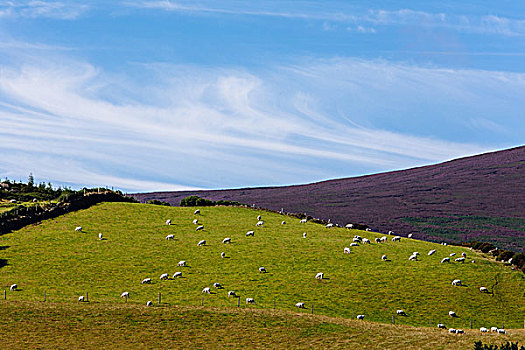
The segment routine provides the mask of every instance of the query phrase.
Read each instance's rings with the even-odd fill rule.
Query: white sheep
[[[381,259],[384,261],[387,261],[387,255],[382,255]]]
[[[413,234],[408,234],[407,238],[412,238],[413,236]]]
[[[83,296],[79,296],[78,299],[79,302],[84,302],[85,301],[85,297],[82,295]]]
[[[491,327],[491,332],[497,332],[498,330],[498,328],[496,327]]]
[[[306,218],[302,218],[304,219],[301,219],[299,223],[306,224],[307,223],[307,219]]]
[[[220,283],[214,283],[213,286],[218,289],[222,289],[223,288]]]
[[[393,235],[394,233],[394,231],[390,231],[392,230],[388,231],[388,235]]]
[[[202,293],[205,293],[210,294],[211,292],[210,288],[209,287],[205,287],[202,291]]]
[[[395,236],[392,238],[392,242],[400,241],[401,239],[401,237],[399,236]]]
[[[381,243],[381,242],[380,238],[375,238],[375,242],[377,243]]]
[[[358,237],[354,237],[353,240],[353,242],[360,243],[361,241],[362,240]]]
[[[191,222],[195,225],[198,225],[198,219],[195,219]]]
[[[326,223],[326,228],[331,228],[335,225],[332,223],[328,223],[327,225]]]
[[[264,225],[264,221],[260,220],[256,223],[257,228],[258,227],[260,227]]]
[[[307,233],[305,231],[302,236],[304,237],[302,238],[306,238],[307,237]]]
[[[413,252],[412,255],[414,255],[419,256],[419,252]]]
[[[351,252],[349,247],[345,247],[344,250],[344,254],[350,254],[350,252]]]
[[[120,297],[122,298],[126,298],[126,300],[129,296],[129,292],[123,292]]]
[[[368,232],[372,230],[370,228],[366,228],[365,231],[369,231]]]
[[[169,219],[166,221],[166,225],[171,225],[171,219]]]
[[[464,263],[465,261],[465,257],[460,257],[462,258],[456,258],[455,260],[456,262],[460,262]]]
[[[359,246],[359,244],[354,242],[350,244],[351,248],[353,246]]]
[[[489,331],[486,327],[482,327],[480,328],[480,332],[481,332],[485,333]]]
[[[363,320],[365,317],[365,315],[359,314],[361,315],[357,315],[357,319],[359,320]]]
[[[141,284],[150,284],[151,282],[151,278],[146,278],[142,280]]]
[[[198,209],[197,208],[194,212],[194,215],[196,215],[200,214],[200,210]]]
[[[462,283],[460,279],[456,279],[452,281],[452,285],[455,286],[462,286]]]
[[[103,237],[102,233],[99,233],[98,236],[99,240],[102,240],[103,238]]]
[[[417,255],[412,254],[408,259],[408,260],[413,261],[417,261]]]
[[[246,234],[247,238],[249,236],[254,236],[254,231],[248,231]]]
[[[232,296],[230,297],[236,297],[237,296],[235,292],[236,291],[229,291],[228,293],[228,297]]]
[[[365,238],[363,238],[362,243],[365,244],[370,244],[371,243],[369,239]]]
[[[456,255],[456,253],[450,253],[449,256],[452,257]]]
[[[501,334],[506,334],[507,333],[505,329],[497,329],[497,332]]]
[[[380,241],[383,242],[387,242],[387,238],[388,237],[384,236],[380,238]]]
[[[226,255],[225,252],[221,252],[221,258],[225,258]]]
[[[406,316],[406,314],[404,310],[400,309],[399,309],[396,311],[397,315]]]
[[[177,265],[177,266],[182,267],[186,266],[186,261],[184,260],[180,261],[179,261]]]
[[[432,251],[431,249],[428,253],[429,256],[434,254],[436,251],[434,248]]]
[[[456,333],[456,329],[452,328],[450,328],[449,331],[449,333],[454,334]]]
[[[324,278],[324,273],[320,272],[318,273],[317,273],[315,277],[316,279],[321,280]]]
[[[231,238],[227,237],[229,238],[224,238],[222,242],[223,244],[230,243],[231,243]]]
[[[182,272],[176,272],[173,274],[173,278],[183,277],[182,276]]]
[[[169,274],[167,273],[163,273],[162,275],[161,273],[160,279],[163,280],[168,280],[169,278]]]
[[[464,252],[463,251],[461,255],[462,255],[463,258],[464,256],[466,259],[467,254]]]
[[[449,311],[449,316],[452,317],[457,317],[456,313],[453,311]]]
[[[304,303],[303,302],[299,302],[294,305],[298,308],[300,308],[304,309],[305,307]]]
[[[257,218],[258,222],[259,221],[262,219],[261,215],[258,215]]]
[[[488,289],[485,287],[481,287],[479,288],[480,292],[484,293],[488,293]]]
[[[267,272],[265,268],[266,267],[259,267],[259,272],[264,273],[266,273]]]
[[[202,246],[206,245],[206,240],[202,240],[198,242],[198,246]]]
[[[284,220],[280,223],[283,225],[287,224],[286,223]]]
[[[16,284],[12,284],[10,287],[10,291],[16,291],[18,287],[18,285]]]
[[[446,329],[446,326],[443,324],[440,323],[436,326],[441,329]]]
[[[441,262],[441,263],[450,262],[450,258],[448,257],[446,257],[442,259]]]
[[[149,307],[153,306],[153,305],[152,301],[147,301],[146,306]]]
[[[197,227],[196,230],[197,231],[204,230],[204,226],[202,225],[201,225]]]
[[[165,239],[168,240],[174,239],[174,235],[172,234],[170,234],[166,236]]]
[[[456,334],[463,334],[464,332],[464,330],[460,329],[456,329]]]
[[[255,302],[253,298],[246,298],[246,304],[255,304]]]
[[[350,224],[345,225],[345,228],[349,228],[350,229],[354,227],[354,225],[350,223]]]
[[[82,227],[80,226],[79,226],[75,228],[75,232],[81,232],[82,231]]]

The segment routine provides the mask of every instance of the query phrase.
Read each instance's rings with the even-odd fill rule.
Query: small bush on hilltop
[[[218,205],[227,206],[237,206],[244,205],[240,203],[235,201],[223,200],[214,201],[196,196],[189,196],[181,200],[180,205],[181,207],[204,206],[214,206]]]
[[[145,203],[147,204],[160,205],[167,206],[171,206],[170,203],[154,199],[152,200],[150,200]]]
[[[518,342],[515,343],[509,342],[499,345],[493,345],[483,344],[482,341],[476,341],[474,344],[474,350],[525,350],[525,346],[519,346]]]

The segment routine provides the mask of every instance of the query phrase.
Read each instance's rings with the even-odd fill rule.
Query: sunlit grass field
[[[467,329],[485,327],[523,328],[525,312],[525,280],[523,274],[488,259],[466,248],[446,246],[404,238],[399,242],[375,243],[374,238],[384,236],[377,233],[337,228],[328,229],[321,225],[311,223],[300,224],[298,219],[268,212],[236,207],[219,207],[201,208],[201,215],[192,214],[195,209],[124,203],[104,203],[85,210],[71,213],[0,237],[0,288],[7,289],[7,303],[44,301],[44,293],[48,303],[77,303],[78,296],[88,293],[89,303],[109,308],[126,302],[119,296],[126,290],[130,295],[126,307],[142,307],[150,299],[157,306],[160,292],[162,307],[176,306],[237,307],[238,299],[226,296],[228,291],[233,290],[240,296],[240,308],[274,309],[298,312],[313,314],[355,319],[358,314],[365,314],[365,321],[391,323],[397,309],[404,309],[407,317],[395,316],[396,325],[428,326],[443,323],[448,327]],[[349,247],[355,233],[368,238],[373,244],[351,247],[351,254],[343,254],[343,247]],[[467,252],[467,262],[463,264],[452,261],[463,252]],[[450,264],[440,264],[441,258],[457,253]],[[204,231],[195,232],[194,217],[205,226]],[[420,253],[420,261],[409,261],[408,257],[416,250]],[[478,292],[481,285],[495,291],[493,295]],[[455,287],[450,284],[453,279],[461,279],[465,286]],[[259,213],[264,219],[264,227],[255,227]],[[164,282],[158,278],[163,273],[169,273],[171,278]],[[20,291],[9,291],[9,285],[17,282]],[[307,309],[299,310],[293,305],[303,301]],[[176,267],[179,260],[187,260],[188,267]],[[204,287],[210,287],[213,293],[209,295],[200,293]],[[183,273],[183,278],[171,279],[176,270]],[[317,272],[325,273],[325,280],[314,279]],[[245,305],[246,297],[254,298],[255,305]],[[151,284],[140,284],[147,276],[153,280]],[[226,236],[232,239],[231,245],[221,243]],[[219,282],[225,289],[214,289],[213,282]],[[449,310],[455,311],[459,318],[448,317]],[[245,237],[248,230],[255,231],[255,237]],[[208,241],[206,246],[196,246],[201,239]],[[84,232],[74,232],[75,226],[82,226]],[[431,248],[438,251],[432,256],[426,255]],[[257,271],[260,266],[266,267],[267,273]],[[164,239],[169,234],[175,235],[173,240]],[[98,233],[103,233],[104,240],[98,240]],[[380,260],[385,253],[390,261]],[[221,258],[220,252],[226,252],[226,258]],[[173,225],[164,224],[170,218]]]

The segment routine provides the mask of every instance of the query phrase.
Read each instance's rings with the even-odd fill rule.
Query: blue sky
[[[0,1],[0,177],[25,180],[31,171],[37,180],[75,187],[112,186],[127,191],[177,190],[191,188],[221,188],[293,184],[374,173],[435,163],[463,156],[523,145],[525,132],[525,3],[518,1],[361,1],[86,1]]]

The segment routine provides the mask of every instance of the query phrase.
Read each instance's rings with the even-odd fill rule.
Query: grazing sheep
[[[261,215],[258,215],[257,218],[258,222],[259,221],[262,219]]]
[[[182,267],[186,266],[186,261],[182,260],[183,261],[179,261],[177,265],[177,266]]]
[[[392,238],[392,242],[400,241],[401,239],[401,237],[399,236],[395,236]]]
[[[85,300],[84,296],[82,295],[83,296],[79,296],[78,299],[79,302],[84,302]]]
[[[264,273],[266,273],[267,272],[265,268],[266,267],[259,267],[259,272]]]
[[[205,287],[202,291],[202,293],[205,293],[210,294],[211,292],[209,287]]]
[[[365,315],[359,314],[361,315],[357,315],[357,319],[359,320],[363,320],[365,317]]]
[[[258,227],[263,226],[264,225],[264,221],[260,220],[256,223],[257,228]]]
[[[475,260],[472,260],[471,263],[475,263]]]
[[[335,225],[332,223],[328,223],[327,225],[326,223],[326,228],[331,228]]]
[[[365,244],[370,244],[371,243],[369,239],[365,238],[363,238],[362,243]]]
[[[485,287],[481,287],[479,288],[480,292],[484,293],[488,293],[488,289]]]
[[[501,334],[506,334],[507,333],[505,329],[497,329],[497,332]]]
[[[306,218],[302,218],[304,219],[301,219],[299,223],[303,223],[306,224],[307,223],[307,219]]]
[[[220,283],[214,283],[213,286],[218,289],[222,289],[223,288]]]
[[[491,327],[491,332],[497,332],[498,330],[498,328],[496,327]]]
[[[167,240],[169,240],[174,239],[174,235],[172,234],[168,235],[164,238]]]
[[[417,261],[417,255],[412,254],[408,259],[408,260],[413,261]]]
[[[146,304],[147,308],[148,307],[154,306],[153,305],[152,301],[148,301]]]
[[[204,226],[202,225],[201,225],[197,227],[196,230],[197,231],[204,230]]]
[[[354,237],[353,240],[353,242],[358,243],[362,242],[360,241],[362,240],[358,237]]]
[[[370,228],[366,228],[365,231],[371,231],[371,229]]]
[[[388,231],[388,235],[393,235],[394,233],[394,231],[390,231],[392,230]]]
[[[380,238],[381,242],[387,242],[387,238],[388,237],[384,236]]]
[[[249,236],[254,236],[254,231],[248,231],[246,234],[247,238]]]
[[[456,329],[456,334],[464,334],[464,331],[461,329]]]
[[[456,329],[452,328],[450,328],[449,331],[450,334],[455,334],[456,333]]]
[[[103,237],[102,233],[99,233],[98,236],[99,240],[102,240],[103,238]]]
[[[224,238],[222,242],[223,244],[230,243],[231,243],[231,238]]]
[[[200,214],[200,210],[198,209],[197,208],[194,212],[194,215],[196,215]]]
[[[456,255],[456,253],[452,253],[448,256],[452,257]]]
[[[379,238],[375,238],[375,242],[377,243],[381,243],[381,240]]]
[[[460,257],[462,258],[456,258],[455,260],[456,262],[460,262],[464,263],[465,261],[465,257]]]
[[[399,309],[396,311],[397,315],[406,316],[406,314],[404,310],[400,309]]]
[[[355,243],[351,243],[350,246],[359,246],[359,244],[354,242]]]
[[[320,272],[316,274],[315,278],[321,280],[324,278],[324,273]]]
[[[419,252],[413,252],[412,255],[414,255],[418,256],[419,254]]]
[[[175,272],[173,276],[173,278],[183,277],[182,276],[182,272]]]
[[[387,255],[382,255],[381,259],[384,261],[387,261]]]
[[[453,311],[449,311],[449,316],[452,317],[457,317],[456,313]]]
[[[461,255],[463,256],[462,257],[466,258],[467,254],[464,252],[463,251]]]
[[[206,245],[206,240],[202,240],[198,242],[198,246],[202,246]]]
[[[457,279],[456,279],[452,281],[452,285],[455,286],[462,286],[462,284],[461,280]]]
[[[436,326],[441,329],[446,329],[446,326],[443,324],[440,323]]]
[[[480,328],[480,332],[481,332],[485,333],[489,331],[486,327],[482,327]]]
[[[120,297],[123,298],[128,298],[129,296],[129,292],[123,292]]]
[[[82,231],[82,227],[80,226],[79,226],[75,228],[75,232],[81,232]]]
[[[233,297],[237,297],[236,293],[234,292],[236,291],[229,291],[228,293],[228,297],[231,297],[229,296]]]
[[[255,304],[255,302],[253,298],[246,298],[246,304]]]
[[[142,280],[141,284],[150,284],[151,282],[151,278],[146,278]]]
[[[16,291],[18,287],[17,284],[12,284],[10,287],[10,291]]]
[[[169,219],[166,221],[166,225],[171,225],[171,219]]]
[[[413,234],[408,234],[407,238],[412,238],[413,236]]]
[[[169,274],[167,273],[163,273],[165,274],[161,274],[160,279],[163,280],[168,280],[169,278]]]
[[[447,243],[445,242],[440,243],[445,246],[447,246]]]
[[[286,223],[284,220],[280,223],[283,225],[287,224]]]
[[[429,256],[434,254],[436,251],[434,248],[432,251],[431,249],[428,253]]]
[[[354,225],[350,223],[350,224],[345,225],[345,228],[349,228],[349,229],[353,228]]]
[[[225,252],[221,252],[221,258],[225,258],[226,255]]]
[[[306,238],[307,237],[307,233],[305,231],[302,236],[304,237],[302,238]]]
[[[350,248],[349,247],[345,247],[344,250],[344,254],[350,254]]]
[[[298,308],[304,309],[305,307],[303,302],[299,302],[294,305]]]
[[[194,225],[198,225],[198,219],[195,219],[192,221]]]
[[[450,262],[450,258],[448,257],[446,257],[442,259],[441,262],[441,263]]]

